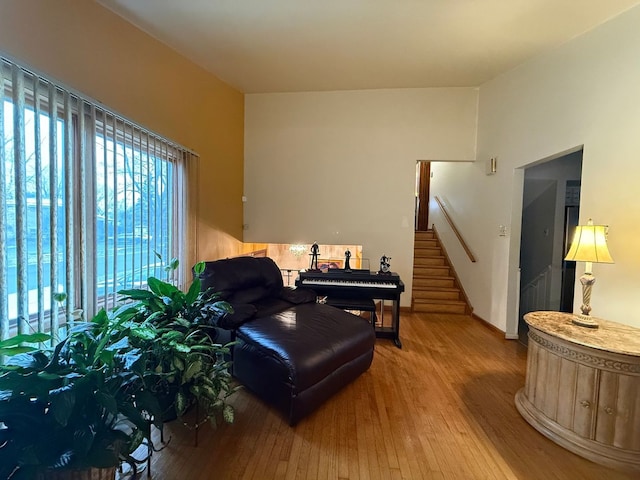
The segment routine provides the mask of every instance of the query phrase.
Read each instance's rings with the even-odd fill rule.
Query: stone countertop
[[[525,314],[524,319],[530,327],[573,343],[600,350],[633,356],[640,357],[640,329],[627,325],[594,317],[594,320],[598,322],[599,328],[589,328],[576,325],[571,322],[573,314],[551,311],[538,311]]]

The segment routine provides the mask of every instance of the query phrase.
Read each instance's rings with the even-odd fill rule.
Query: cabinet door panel
[[[640,452],[640,376],[619,375],[618,380],[618,395],[616,404],[615,425],[615,433],[612,444],[618,447]]]
[[[543,390],[544,394],[542,402],[542,410],[546,416],[555,421],[557,416],[559,397],[559,381],[562,358],[549,352],[546,364],[546,384]]]
[[[526,396],[532,403],[534,402],[536,386],[536,379],[538,375],[538,355],[541,350],[540,346],[536,342],[530,341],[528,346],[527,363],[527,371],[525,381],[525,388]]]
[[[599,375],[596,369],[582,365],[578,365],[578,370],[576,382],[575,408],[574,413],[573,426],[572,430],[582,437],[593,439],[594,433],[594,423],[596,407],[596,398],[597,384]]]
[[[545,348],[537,348],[535,361],[537,374],[535,380],[533,395],[530,399],[535,406],[540,410],[544,412],[543,408],[544,404],[544,397],[546,389],[547,378],[546,378],[549,353]]]
[[[558,396],[558,404],[556,420],[560,425],[568,429],[573,430],[573,422],[576,405],[576,394],[578,370],[578,365],[571,361],[564,359],[561,364],[559,373]]]
[[[600,376],[598,402],[596,421],[596,429],[595,440],[601,443],[609,445],[613,444],[615,430],[616,418],[618,414],[617,406],[618,392],[618,374],[606,371],[602,371]]]

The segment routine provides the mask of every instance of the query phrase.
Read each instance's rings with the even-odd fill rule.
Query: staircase
[[[433,230],[415,232],[414,249],[413,289],[412,294],[412,308],[414,312],[442,313],[455,314],[471,314],[471,309],[465,299],[463,292],[458,286],[458,282],[438,239]]]

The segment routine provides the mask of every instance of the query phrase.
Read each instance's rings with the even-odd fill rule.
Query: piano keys
[[[318,296],[326,296],[332,299],[341,300],[337,303],[348,304],[348,299],[359,300],[392,300],[392,319],[391,326],[376,326],[376,336],[380,338],[391,338],[398,348],[402,347],[399,336],[400,318],[400,296],[405,287],[398,274],[394,273],[386,274],[373,273],[367,270],[353,270],[349,272],[339,269],[331,269],[326,272],[301,271],[295,282],[296,286],[306,287],[314,290]]]

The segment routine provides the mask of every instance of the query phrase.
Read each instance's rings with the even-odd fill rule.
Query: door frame
[[[519,205],[519,208],[511,208],[511,235],[510,240],[507,279],[506,317],[505,338],[519,340],[518,330],[520,301],[520,258],[521,242],[522,206],[524,191],[524,185],[525,169],[539,164],[566,156],[579,151],[584,151],[584,144],[577,146],[531,163],[514,168],[513,175],[512,205]]]

